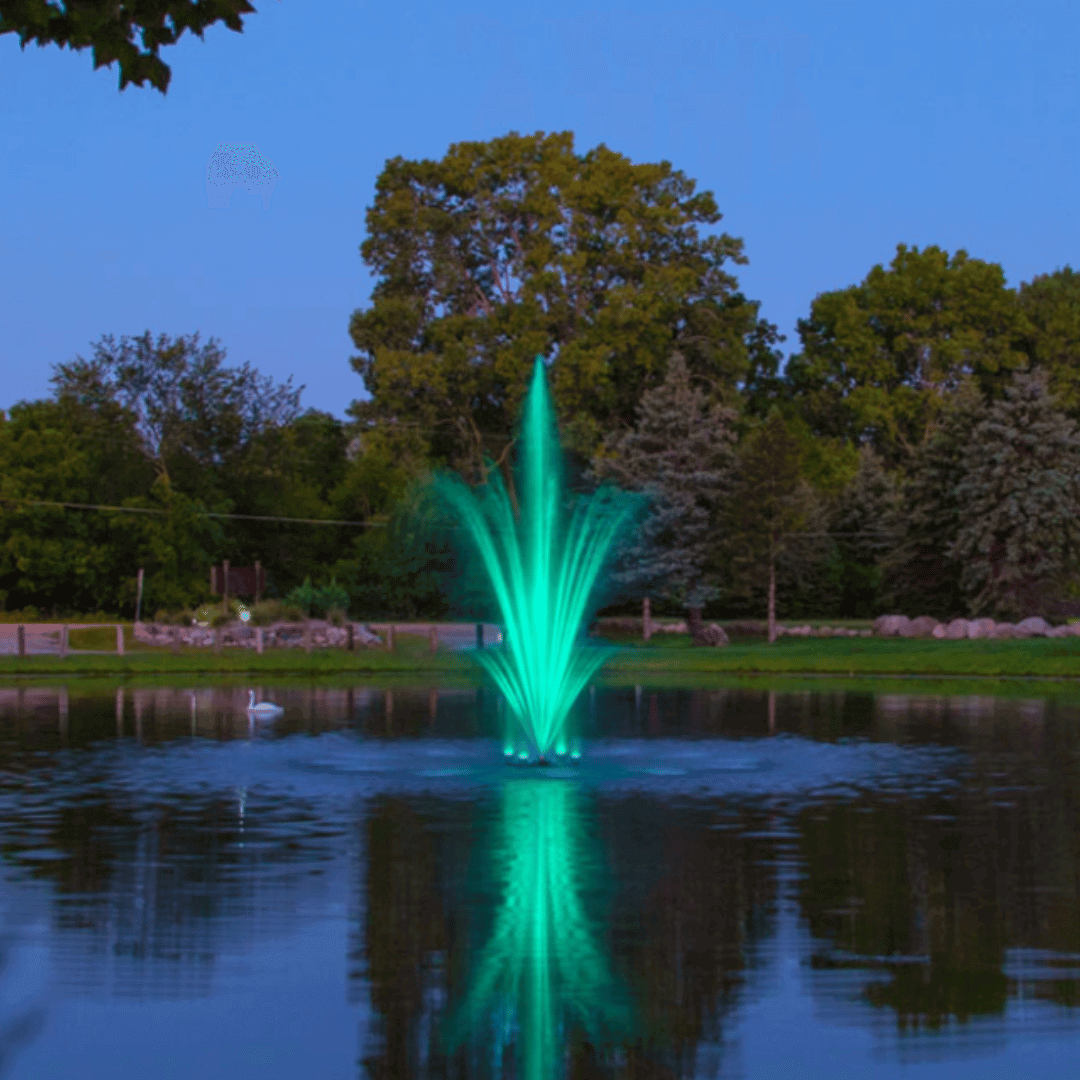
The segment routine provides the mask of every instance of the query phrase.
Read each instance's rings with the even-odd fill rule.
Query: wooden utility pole
[[[140,567],[138,571],[137,580],[137,598],[135,618],[135,622],[138,623],[141,621],[141,603],[143,594],[144,580],[144,569]]]

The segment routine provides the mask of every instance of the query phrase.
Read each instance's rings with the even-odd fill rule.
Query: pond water
[[[1080,1061],[1080,705],[1053,697],[932,696],[891,681],[879,693],[815,689],[596,687],[581,699],[584,754],[578,767],[529,773],[504,764],[497,737],[502,705],[491,690],[332,682],[254,686],[285,709],[279,720],[248,722],[247,685],[78,682],[0,687],[0,1075],[6,1080],[217,1078],[584,1078],[1073,1076]]]

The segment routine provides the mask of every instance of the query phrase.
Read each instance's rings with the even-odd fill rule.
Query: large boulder
[[[949,640],[959,640],[968,638],[970,634],[971,625],[968,620],[961,618],[957,618],[952,621],[942,628],[942,637]]]
[[[900,635],[903,628],[910,624],[910,619],[903,615],[884,615],[877,618],[873,625],[873,632],[875,636],[891,637]]]
[[[992,637],[996,624],[992,618],[984,617],[978,619],[970,620],[968,626],[968,637],[972,639]]]
[[[1024,632],[1027,636],[1047,636],[1052,628],[1050,624],[1043,618],[1039,616],[1033,616],[1021,620],[1017,625],[1017,629]]]
[[[939,624],[937,620],[929,616],[924,615],[908,622],[899,632],[900,637],[929,637],[933,635],[934,630]]]
[[[993,629],[987,636],[997,639],[1008,639],[1026,635],[1017,633],[1017,629],[1015,625],[1008,623],[996,623]]]
[[[703,630],[702,635],[708,644],[715,647],[727,646],[730,642],[724,629],[717,624],[714,623],[709,625]]]

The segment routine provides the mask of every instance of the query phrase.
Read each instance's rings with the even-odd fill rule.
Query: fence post
[[[262,655],[264,648],[264,630],[261,626],[256,628],[256,650],[257,654]]]
[[[69,645],[68,634],[68,627],[66,623],[61,623],[59,631],[59,655],[63,658],[67,657]]]
[[[255,586],[254,603],[259,604],[261,597],[261,579],[262,573],[261,568],[261,564],[259,560],[255,560],[254,566],[255,570]]]
[[[347,628],[347,650],[351,652],[354,651],[355,645],[355,628],[353,623],[349,621]]]
[[[438,627],[436,624],[432,624],[429,629],[429,640],[430,650],[433,654],[437,651],[438,641]]]
[[[394,625],[390,623],[387,628],[387,650],[393,652],[395,649],[395,642]]]
[[[484,629],[482,621],[476,624],[476,646],[478,650],[482,650],[484,647],[483,632]]]
[[[25,628],[21,623],[17,627],[16,638],[17,636],[17,652],[18,656],[23,657],[26,655],[25,632]]]
[[[138,624],[141,620],[141,602],[143,593],[144,579],[144,569],[140,567],[138,571],[137,580],[137,598],[135,620]]]
[[[124,645],[123,624],[116,624],[116,633],[117,655],[122,656],[124,655]]]
[[[223,564],[223,610],[228,612],[229,588],[229,559],[224,559]]]
[[[303,644],[305,652],[309,654],[312,652],[312,637],[311,622],[310,618],[305,617],[303,635]]]

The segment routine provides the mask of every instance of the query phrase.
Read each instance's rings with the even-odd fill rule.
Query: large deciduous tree
[[[160,47],[174,44],[188,31],[202,38],[204,30],[219,21],[235,32],[242,32],[244,15],[255,13],[255,8],[246,0],[64,0],[0,0],[0,34],[17,33],[23,48],[31,41],[41,46],[52,44],[76,50],[91,48],[94,69],[119,61],[119,86],[122,91],[130,82],[142,87],[146,82],[165,94],[171,78],[170,68],[159,58]]]
[[[625,544],[612,579],[616,590],[627,595],[646,593],[691,610],[691,623],[699,625],[701,607],[719,594],[711,560],[721,513],[731,489],[734,462],[734,411],[710,400],[700,387],[694,386],[684,357],[677,351],[670,358],[666,378],[660,386],[643,394],[634,429],[609,436],[602,450],[593,460],[592,471],[596,478],[647,495],[652,502],[635,536]]]
[[[1075,419],[1080,420],[1080,275],[1067,266],[1049,274],[1037,275],[1031,282],[1021,283],[1019,290],[1020,306],[1027,320],[1022,345],[1032,364],[1047,373],[1050,389],[1066,412]]]
[[[454,144],[440,161],[390,159],[380,175],[361,253],[376,277],[370,308],[354,312],[349,328],[359,354],[352,361],[372,399],[353,406],[358,418],[422,434],[431,460],[482,477],[486,460],[508,464],[519,411],[537,353],[552,358],[551,379],[565,444],[588,458],[607,432],[632,425],[641,393],[662,381],[669,353],[677,346],[693,374],[707,380],[725,401],[759,384],[777,367],[776,328],[758,318],[758,304],[743,297],[727,266],[746,262],[741,241],[724,233],[701,234],[721,219],[714,198],[667,162],[637,164],[602,145],[578,154],[570,131]]]
[[[951,554],[962,567],[962,583],[974,612],[1020,617],[1044,612],[1076,581],[1080,563],[1080,434],[1075,423],[1056,407],[1048,391],[1045,373],[1018,374],[1006,391],[1005,400],[994,403],[976,428],[965,458],[966,472],[956,489],[956,503],[964,509]]]
[[[816,435],[843,439],[855,445],[870,444],[890,466],[902,461],[920,444],[947,396],[967,377],[989,398],[999,398],[1011,370],[1027,366],[1028,360],[1021,347],[1026,321],[1015,291],[1007,288],[1000,265],[971,258],[962,249],[951,255],[934,245],[921,250],[901,244],[888,268],[876,265],[859,285],[820,294],[813,302],[810,317],[798,322],[803,351],[790,359],[785,371],[787,390]]]

